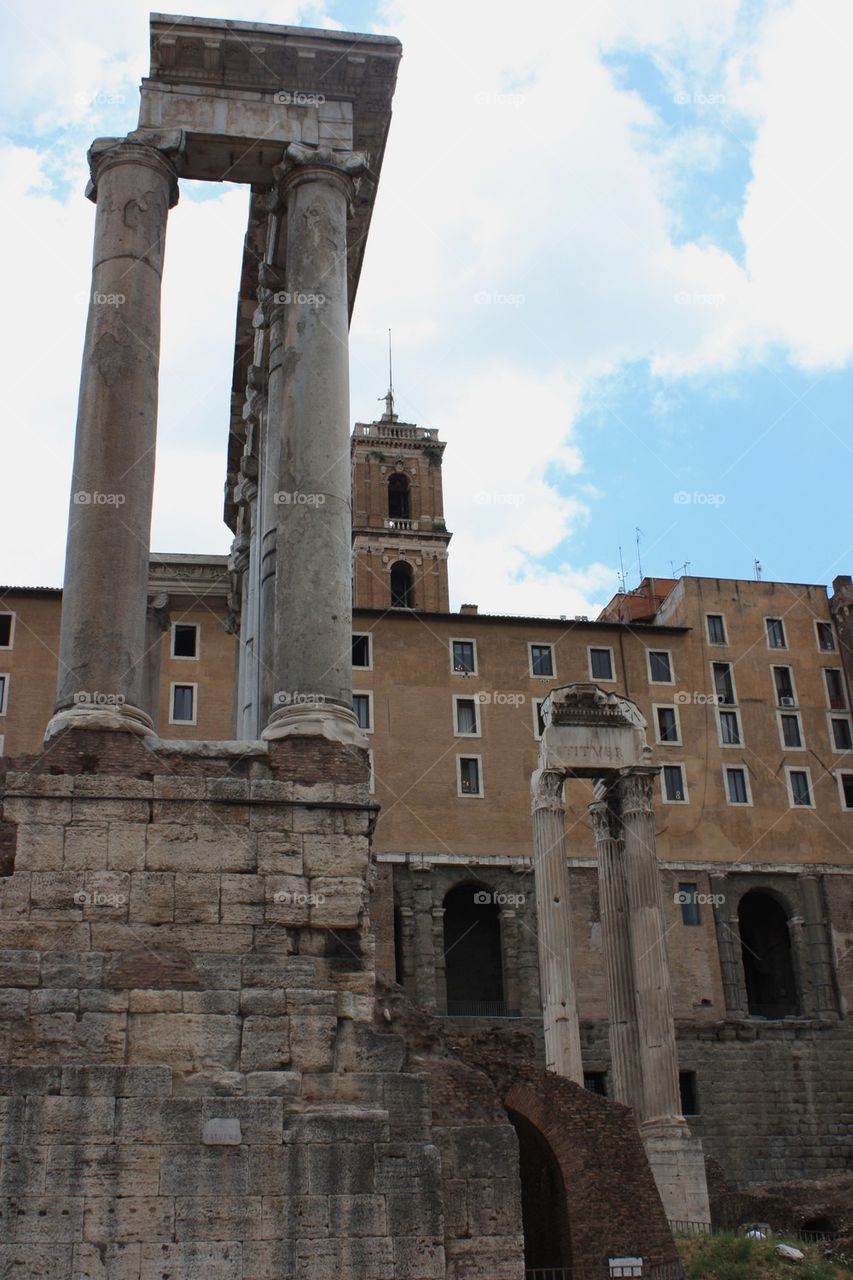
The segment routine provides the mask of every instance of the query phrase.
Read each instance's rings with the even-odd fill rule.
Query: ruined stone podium
[[[96,203],[93,291],[85,338],[70,511],[57,705],[40,755],[17,762],[4,779],[0,836],[12,867],[0,885],[0,1078],[4,1220],[0,1274],[14,1280],[521,1280],[534,1246],[524,1237],[519,1131],[535,1127],[557,1162],[558,1266],[585,1265],[605,1276],[609,1254],[642,1254],[651,1277],[680,1276],[664,1213],[629,1112],[568,1081],[492,1054],[446,1050],[435,1022],[376,990],[370,917],[372,802],[367,748],[352,711],[347,332],[387,132],[400,46],[391,38],[153,15],[151,75],[143,82],[140,127],[124,139],[99,139],[90,150],[90,195]],[[147,580],[157,408],[160,296],[167,217],[181,182],[197,178],[251,183],[252,194],[238,312],[226,503],[236,514],[234,611],[241,649],[235,741],[163,741],[153,734],[145,680]],[[98,307],[97,295],[123,294],[122,309]]]

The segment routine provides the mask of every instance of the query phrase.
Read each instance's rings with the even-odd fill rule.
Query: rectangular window
[[[677,713],[674,707],[668,706],[657,706],[656,709],[657,741],[662,744],[680,744],[680,734]]]
[[[662,772],[663,793],[665,801],[669,803],[687,803],[687,792],[682,765],[664,765]]]
[[[697,1076],[695,1071],[679,1071],[679,1084],[681,1108],[683,1116],[697,1116],[701,1114],[698,1095]]]
[[[824,673],[829,707],[834,710],[846,708],[846,699],[842,674],[840,669],[825,668]]]
[[[0,715],[6,716],[7,711],[8,697],[10,678],[9,674],[0,674]]]
[[[554,671],[553,650],[551,645],[535,644],[529,644],[530,672],[532,676],[553,677]]]
[[[845,717],[831,717],[831,725],[833,746],[836,751],[847,751],[853,748],[853,735],[851,735],[851,728],[849,718]]]
[[[599,1071],[584,1072],[584,1088],[591,1092],[603,1097],[607,1097],[606,1080],[606,1072]]]
[[[725,623],[723,615],[713,614],[706,615],[708,636],[709,643],[713,645],[726,645],[727,643]]]
[[[782,742],[784,747],[792,749],[801,749],[803,745],[801,727],[798,713],[782,713],[780,719]]]
[[[714,689],[718,704],[727,705],[734,705],[736,701],[731,666],[729,662],[714,662],[712,666]]]
[[[614,680],[613,669],[613,657],[611,648],[588,648],[590,678],[594,681],[599,680],[610,681]]]
[[[15,614],[12,612],[0,612],[0,649],[9,649],[13,648],[14,640],[14,632]]]
[[[741,741],[740,725],[737,711],[719,710],[720,741],[723,746],[740,745]]]
[[[170,719],[171,723],[196,724],[196,684],[172,684],[172,713]]]
[[[648,652],[649,680],[654,683],[673,683],[672,665],[669,651],[650,651]]]
[[[371,669],[372,665],[371,644],[371,638],[369,633],[362,633],[352,635],[352,667],[363,669]]]
[[[776,666],[772,668],[777,700],[779,706],[794,706],[796,701],[794,691],[793,681],[790,667],[784,666]]]
[[[821,652],[835,652],[836,648],[835,638],[832,624],[828,622],[817,621],[816,624],[818,647]]]
[[[471,640],[452,640],[452,668],[455,673],[464,674],[476,674],[476,657],[475,642]]]
[[[842,808],[849,810],[853,810],[853,773],[839,773],[839,786],[841,798]]]
[[[172,627],[172,643],[171,656],[177,658],[197,659],[198,655],[199,626],[195,624],[175,623]]]
[[[677,900],[681,906],[682,923],[687,926],[697,926],[701,923],[697,884],[692,882],[680,882],[678,888]]]
[[[726,777],[727,802],[732,805],[746,805],[750,802],[746,771],[743,767],[727,767],[725,771]]]
[[[458,765],[458,784],[459,794],[465,796],[482,796],[480,761],[480,757],[457,757]]]
[[[544,699],[534,699],[532,703],[533,711],[534,737],[539,740],[544,732],[545,726],[542,710]]]
[[[353,709],[360,728],[365,731],[372,732],[373,727],[372,720],[371,694],[365,692],[359,693],[353,692]]]
[[[455,734],[462,736],[475,736],[479,735],[478,705],[475,699],[470,698],[454,697],[455,719]]]
[[[791,805],[797,807],[812,807],[811,789],[808,770],[788,770]]]
[[[772,649],[782,649],[787,648],[784,625],[781,618],[768,618],[765,619],[766,625],[768,646]]]

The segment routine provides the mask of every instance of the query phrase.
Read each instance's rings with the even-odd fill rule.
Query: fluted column
[[[154,725],[145,710],[146,613],[158,400],[161,283],[167,214],[178,198],[177,167],[183,135],[160,137],[161,147],[136,138],[96,140],[89,152],[91,180],[87,193],[97,204],[91,286],[78,405],[62,609],[57,712],[48,726],[47,736],[69,726],[150,733]]]
[[[532,775],[532,800],[539,959],[547,1069],[582,1084],[583,1073],[578,1018],[572,969],[569,883],[565,839],[564,775],[560,772],[539,769]]]
[[[644,1105],[631,948],[625,853],[621,835],[620,814],[611,807],[611,792],[604,784],[596,784],[596,802],[590,806],[596,849],[603,949],[606,963],[612,1084],[612,1095],[615,1100],[631,1107],[638,1119],[642,1118]]]
[[[634,978],[639,1050],[643,1081],[643,1104],[640,1119],[649,1126],[674,1125],[685,1126],[681,1112],[676,1041],[669,969],[665,946],[665,924],[661,900],[659,870],[656,854],[652,797],[656,768],[637,767],[620,774],[618,783],[623,833],[630,937]]]
[[[747,1017],[748,1006],[742,959],[742,948],[737,911],[731,907],[728,876],[723,873],[711,873],[710,878],[711,891],[714,902],[713,906],[726,1014],[735,1018]]]
[[[272,636],[273,706],[264,737],[310,732],[366,746],[352,710],[351,673],[351,471],[349,443],[347,220],[357,175],[365,168],[362,156],[292,143],[276,173],[279,195],[286,208],[286,247],[283,309],[284,341],[280,359],[273,361],[273,337],[271,343],[268,428],[271,460],[276,458],[276,438],[280,441],[276,480],[275,623]]]

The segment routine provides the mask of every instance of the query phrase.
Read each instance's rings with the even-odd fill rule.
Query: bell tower
[[[447,561],[450,536],[446,528],[443,509],[442,462],[445,443],[438,439],[438,431],[399,421],[394,409],[393,390],[389,389],[381,419],[370,424],[356,423],[351,442],[353,500],[353,603],[356,608],[405,608],[428,612],[449,612]]]

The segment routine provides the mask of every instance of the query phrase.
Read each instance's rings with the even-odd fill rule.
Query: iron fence
[[[693,1236],[697,1235],[746,1234],[751,1229],[752,1219],[743,1219],[738,1223],[712,1225],[706,1222],[670,1220],[668,1225],[674,1234]],[[782,1228],[769,1228],[767,1237],[781,1242],[786,1237],[808,1243],[819,1243],[833,1239],[831,1233],[801,1229],[795,1225]],[[755,1223],[755,1229],[759,1229],[758,1223]]]
[[[677,1260],[665,1263],[651,1264],[643,1258],[632,1262],[626,1260],[622,1262],[604,1263],[594,1266],[587,1266],[563,1268],[534,1268],[525,1270],[525,1280],[623,1280],[641,1278],[645,1280],[684,1280],[684,1271],[681,1262]]]

